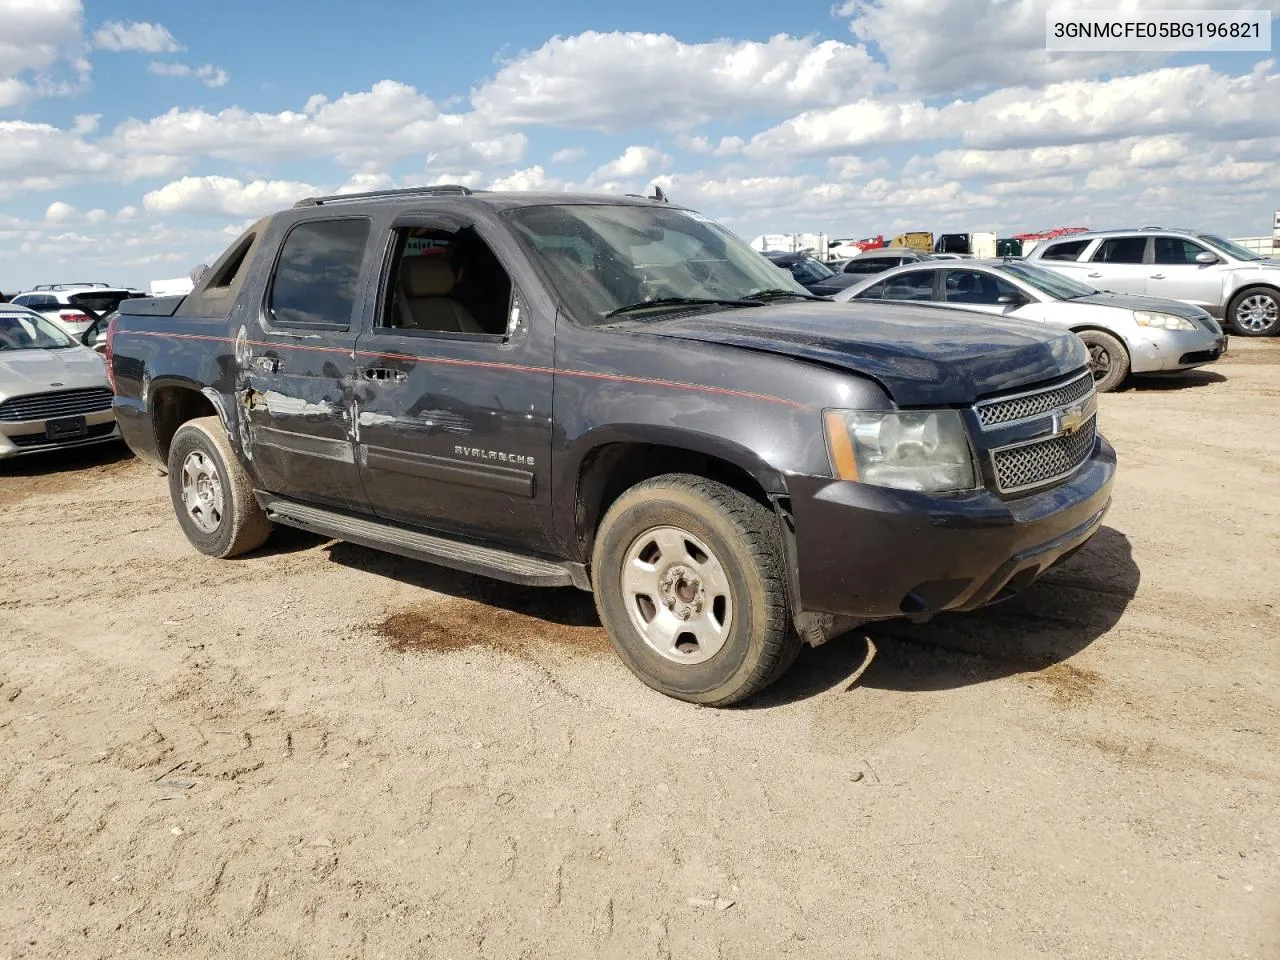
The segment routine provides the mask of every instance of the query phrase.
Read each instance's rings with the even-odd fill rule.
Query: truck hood
[[[0,398],[44,392],[54,389],[109,388],[103,359],[90,349],[76,346],[56,349],[29,349],[0,351]]]
[[[981,397],[1058,377],[1084,367],[1088,358],[1078,337],[1028,322],[996,319],[942,308],[867,301],[828,303],[794,301],[645,323],[644,332],[672,338],[718,344],[783,355],[845,369],[878,380],[898,405],[969,405]]]

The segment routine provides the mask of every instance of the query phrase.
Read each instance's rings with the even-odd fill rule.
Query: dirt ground
[[[1123,461],[1112,513],[1091,545],[1020,598],[985,613],[867,630],[875,657],[852,685],[871,648],[862,632],[805,654],[787,680],[739,710],[696,709],[649,692],[612,657],[586,594],[522,590],[285,531],[258,554],[239,561],[206,560],[189,548],[172,517],[164,480],[119,450],[0,466],[0,957],[851,958],[1280,958],[1280,344],[1234,341],[1230,357],[1209,370],[1103,397],[1100,423]]]

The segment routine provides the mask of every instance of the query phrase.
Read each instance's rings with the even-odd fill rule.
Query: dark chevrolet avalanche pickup
[[[803,642],[818,643],[858,622],[973,609],[1014,594],[1095,534],[1109,503],[1116,456],[1095,428],[1095,397],[1082,343],[1071,334],[900,304],[820,301],[718,224],[690,210],[648,199],[476,192],[447,187],[310,199],[252,225],[183,298],[126,300],[106,339],[119,425],[133,451],[166,467],[177,520],[198,551],[224,558],[255,549],[278,523],[521,584],[591,589],[616,651],[641,680],[672,697],[722,706],[750,695],[784,673]]]

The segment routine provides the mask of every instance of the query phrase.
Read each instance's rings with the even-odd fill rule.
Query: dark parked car
[[[831,296],[857,281],[859,277],[849,277],[837,272],[824,263],[805,253],[766,252],[764,256],[778,267],[788,271],[795,280],[816,296]]]
[[[783,675],[803,642],[818,643],[856,622],[976,608],[1020,591],[1096,533],[1109,503],[1116,456],[1096,429],[1096,403],[1084,346],[1070,333],[907,304],[814,302],[804,288],[714,222],[683,208],[644,199],[423,189],[312,199],[253,224],[184,297],[125,301],[109,330],[106,353],[121,431],[136,453],[166,466],[177,519],[192,545],[209,556],[228,557],[258,548],[276,522],[516,583],[590,589],[616,652],[643,681],[674,698],[719,705],[741,700]]]
[[[867,277],[904,264],[925,262],[934,259],[931,255],[906,248],[881,248],[865,251],[847,261],[842,268],[844,273],[857,275],[857,283]]]

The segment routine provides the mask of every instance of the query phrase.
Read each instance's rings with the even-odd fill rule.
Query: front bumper
[[[0,459],[97,444],[118,440],[120,436],[113,411],[108,409],[84,415],[86,430],[84,436],[59,440],[50,440],[46,433],[46,420],[23,421],[0,421]]]
[[[1227,351],[1227,336],[1204,329],[1193,331],[1178,331],[1146,330],[1143,334],[1143,340],[1133,348],[1131,358],[1131,371],[1137,374],[1164,372],[1189,369],[1216,361]]]
[[[1116,464],[1114,449],[1100,436],[1090,457],[1068,481],[1049,489],[1006,501],[986,490],[955,497],[939,497],[817,477],[792,477],[789,482],[795,534],[795,586],[801,611],[840,615],[865,621],[908,616],[924,618],[945,610],[971,610],[1018,593],[1054,564],[1084,544],[1100,527],[1110,499]]]

